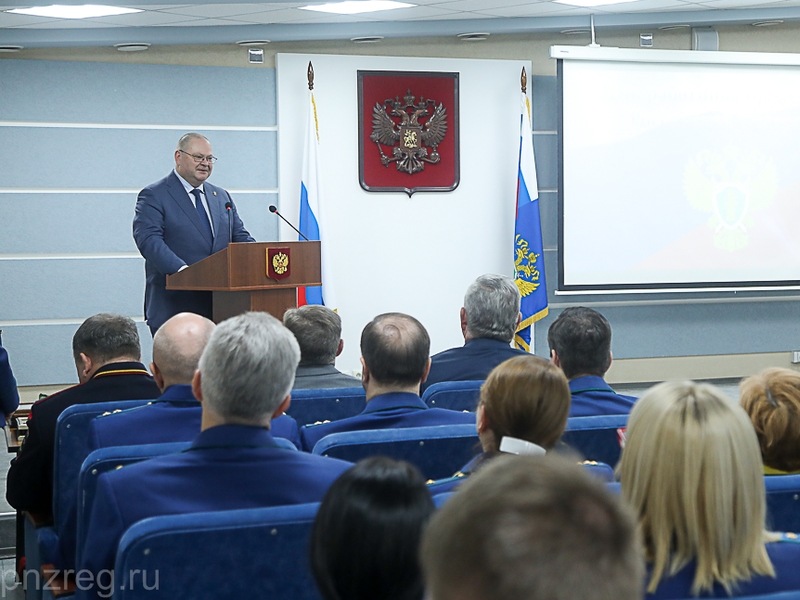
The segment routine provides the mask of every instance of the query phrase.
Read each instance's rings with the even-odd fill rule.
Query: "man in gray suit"
[[[227,191],[206,182],[212,171],[215,158],[209,140],[198,133],[187,133],[179,141],[174,156],[175,168],[167,177],[143,189],[138,196],[133,223],[133,235],[137,246],[146,263],[145,317],[153,334],[169,318],[181,312],[191,312],[209,318],[213,318],[211,292],[166,290],[166,275],[173,274],[227,247],[228,243],[255,241],[246,230]]]
[[[340,388],[361,386],[361,379],[340,373],[335,367],[335,359],[342,352],[344,343],[341,337],[342,326],[339,315],[324,306],[314,305],[307,305],[296,309],[289,309],[284,313],[283,324],[293,333],[299,344],[301,352],[301,359],[296,371],[294,389]]]

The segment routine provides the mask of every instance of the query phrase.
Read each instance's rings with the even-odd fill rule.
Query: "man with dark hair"
[[[112,314],[102,313],[86,319],[73,336],[73,353],[80,383],[37,402],[32,407],[28,423],[28,432],[18,455],[12,462],[8,473],[6,497],[10,505],[18,509],[46,515],[51,515],[54,447],[56,422],[61,412],[71,405],[121,400],[150,399],[158,397],[160,389],[140,361],[139,335],[135,324],[130,318]]]
[[[420,383],[425,381],[430,367],[430,339],[423,325],[416,318],[400,313],[386,313],[378,316],[365,326],[361,338],[362,384],[366,392],[367,406],[359,415],[331,422],[308,425],[300,429],[303,448],[310,451],[321,438],[332,433],[385,428],[414,427],[467,423],[474,423],[474,414],[436,408],[430,409],[419,397]]]
[[[294,389],[339,388],[360,386],[360,380],[356,378],[342,373],[335,368],[335,360],[342,352],[345,343],[341,336],[342,328],[341,319],[337,313],[330,309],[320,305],[306,305],[299,308],[286,310],[283,317],[283,323],[295,336],[301,349],[301,358],[295,376]]]
[[[611,342],[611,328],[607,320],[598,312],[586,307],[571,307],[564,310],[551,325],[548,331],[548,341],[552,361],[563,370],[569,382],[572,398],[570,417],[622,414],[628,414],[637,398],[618,394],[602,379],[612,363]]]
[[[423,536],[421,555],[428,599],[435,600],[638,600],[643,597],[644,559],[637,536],[635,519],[629,508],[575,464],[552,457],[501,456],[467,480],[456,494],[433,516]]]
[[[117,547],[124,532],[134,523],[151,516],[286,505],[319,502],[332,482],[352,464],[346,462],[278,447],[270,432],[271,422],[289,408],[292,383],[301,352],[294,337],[276,318],[264,313],[251,312],[226,320],[217,326],[204,350],[192,382],[193,392],[202,405],[202,430],[188,451],[158,457],[101,475],[92,507],[80,570],[87,569],[95,576],[89,581],[97,581],[98,575],[113,569]],[[76,599],[103,598],[103,588],[82,586],[78,577]]]
[[[207,182],[212,172],[215,161],[209,139],[198,133],[187,133],[181,137],[174,153],[175,167],[168,176],[142,189],[137,199],[133,224],[133,236],[138,249],[145,260],[146,282],[144,311],[147,323],[153,333],[170,317],[180,312],[192,312],[212,319],[212,293],[208,291],[166,290],[166,275],[173,274],[225,248],[229,243],[254,241],[244,226],[228,192]]]
[[[468,287],[460,313],[461,327],[465,342],[464,346],[443,351],[433,356],[429,376],[422,386],[422,391],[434,383],[446,381],[484,380],[497,364],[526,352],[510,346],[520,320],[520,294],[513,280],[504,275],[486,274],[479,277]]]

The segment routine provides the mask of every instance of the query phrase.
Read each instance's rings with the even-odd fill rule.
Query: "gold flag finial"
[[[527,77],[525,68],[523,65],[522,69],[521,74],[520,84],[521,82],[521,90],[523,94],[527,94]]]
[[[313,66],[311,61],[309,61],[308,69],[307,71],[308,83],[308,87],[310,91],[313,91],[314,85],[314,71]]]

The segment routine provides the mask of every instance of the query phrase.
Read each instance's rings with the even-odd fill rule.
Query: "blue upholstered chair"
[[[26,569],[41,571],[42,564],[52,564],[58,567],[64,567],[64,560],[61,554],[60,541],[63,536],[74,539],[75,522],[68,519],[69,513],[66,506],[74,503],[77,496],[79,470],[87,448],[87,440],[89,425],[94,418],[103,413],[127,409],[146,404],[149,400],[133,400],[99,403],[81,404],[68,407],[57,419],[54,456],[53,503],[53,525],[36,528],[29,519],[25,519]],[[41,597],[39,590],[29,589],[28,599],[33,600]]]
[[[323,437],[314,447],[312,453],[354,462],[369,456],[381,455],[410,462],[420,469],[425,477],[431,479],[438,479],[451,476],[481,450],[474,424],[458,424],[451,425],[373,430],[336,433]]]
[[[421,398],[429,407],[474,412],[477,407],[480,389],[485,380],[470,380],[466,381],[442,382],[436,383],[427,388]]]
[[[115,567],[116,578],[113,600],[173,600],[180,597],[201,600],[264,598],[272,600],[319,600],[308,562],[308,546],[312,524],[319,505],[314,504],[151,517],[134,524],[123,536],[119,545]],[[158,588],[154,589],[156,571],[158,574]]]
[[[457,492],[451,491],[453,492],[445,492],[437,494],[433,496],[434,505],[438,508],[440,508]]]
[[[605,463],[613,467],[617,464],[621,453],[617,430],[626,427],[628,415],[610,415],[606,416],[572,417],[568,419],[566,429],[562,437],[562,441],[581,454],[583,458]]]
[[[291,404],[287,413],[296,420],[299,427],[319,421],[332,421],[356,415],[363,411],[366,405],[366,393],[362,387],[353,387],[351,388],[315,389],[292,390],[291,395]]]
[[[769,529],[776,531],[800,533],[800,475],[771,475],[765,477],[767,508],[767,525]]]

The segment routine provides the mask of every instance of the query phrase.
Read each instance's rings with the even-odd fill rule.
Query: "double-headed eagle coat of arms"
[[[390,163],[395,162],[397,170],[411,175],[423,171],[426,163],[437,164],[441,159],[437,148],[447,133],[447,113],[442,103],[437,104],[434,100],[421,97],[415,105],[416,98],[409,89],[402,102],[397,97],[385,100],[383,106],[376,101],[373,111],[373,126],[370,138],[378,146],[382,164],[388,168]],[[391,156],[385,155],[382,145],[392,147]]]

